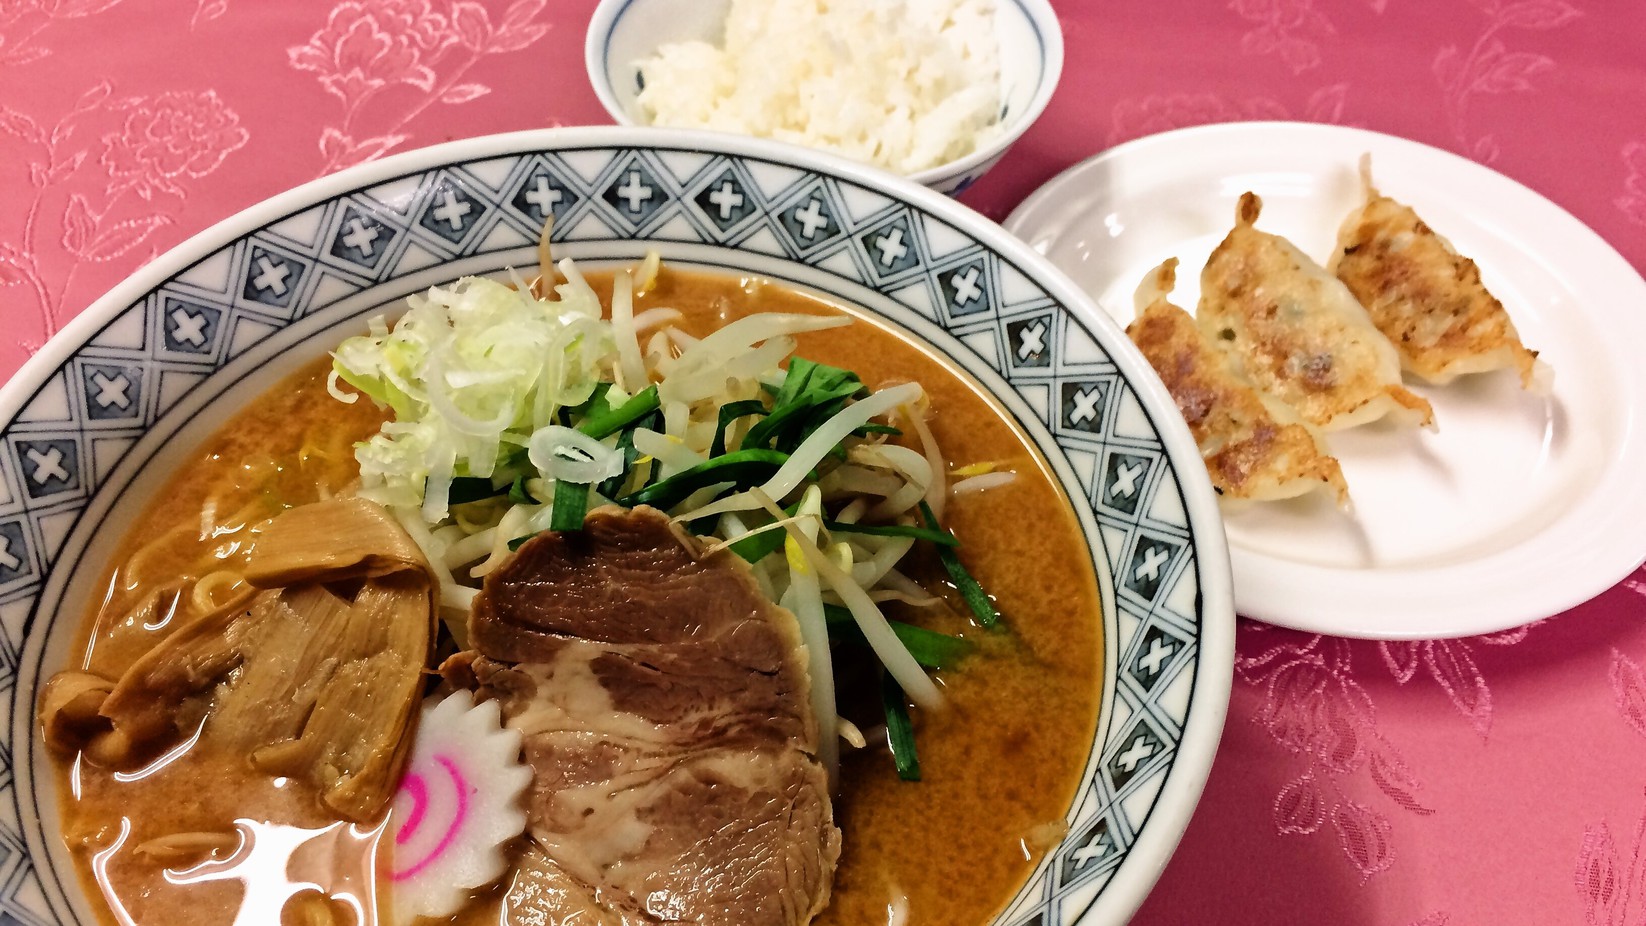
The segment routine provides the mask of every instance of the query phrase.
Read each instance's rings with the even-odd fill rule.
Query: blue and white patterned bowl
[[[1123,923],[1142,900],[1187,825],[1218,743],[1231,683],[1234,621],[1227,554],[1213,494],[1176,407],[1117,327],[1064,276],[997,226],[939,194],[847,162],[759,141],[658,130],[603,128],[527,132],[451,143],[370,163],[283,194],[204,232],[148,265],[76,319],[0,390],[0,682],[11,697],[11,724],[0,736],[0,923],[94,925],[57,828],[57,799],[33,718],[40,683],[69,658],[94,571],[174,466],[237,407],[360,326],[363,317],[433,284],[535,263],[537,230],[552,212],[556,253],[585,261],[633,261],[653,247],[668,261],[760,275],[807,287],[876,312],[941,350],[993,391],[1043,452],[1077,509],[1104,599],[1103,703],[1082,787],[1067,812],[1068,836],[1039,866],[998,921],[999,926]]]
[[[949,195],[958,195],[994,166],[1046,108],[1061,76],[1064,55],[1062,31],[1048,0],[999,0],[995,34],[1001,50],[1001,132],[986,144],[963,158],[909,175],[910,180]],[[719,41],[731,0],[601,0],[590,22],[585,45],[586,66],[597,97],[619,125],[643,126],[634,101],[642,86],[636,62],[650,55],[662,44],[690,40]]]

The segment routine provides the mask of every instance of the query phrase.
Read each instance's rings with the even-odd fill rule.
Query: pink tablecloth
[[[1641,924],[1646,917],[1646,579],[1640,573],[1583,607],[1526,629],[1460,641],[1386,645],[1315,637],[1243,623],[1230,721],[1211,780],[1181,848],[1136,922],[1146,924]],[[322,173],[386,153],[459,137],[540,126],[606,122],[582,72],[582,38],[593,0],[147,0],[0,0],[0,376],[10,376],[29,351],[142,261],[245,206]],[[1646,6],[1635,0],[1110,0],[1059,4],[1070,54],[1063,85],[1041,122],[965,200],[997,220],[1057,170],[1119,141],[1173,127],[1216,121],[1283,118],[1355,124],[1423,140],[1488,163],[1566,206],[1640,267],[1646,267]]]

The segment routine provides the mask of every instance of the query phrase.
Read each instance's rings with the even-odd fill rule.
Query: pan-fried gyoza
[[[1214,487],[1224,498],[1260,501],[1292,498],[1317,490],[1327,490],[1342,504],[1349,495],[1338,462],[1325,449],[1318,435],[1281,402],[1258,392],[1228,353],[1215,349],[1188,313],[1170,302],[1177,261],[1174,257],[1155,269],[1136,290],[1137,316],[1126,331],[1167,387],[1198,444]]]
[[[1504,306],[1487,290],[1473,261],[1459,254],[1447,239],[1433,230],[1412,208],[1380,193],[1372,182],[1369,157],[1360,164],[1366,201],[1344,219],[1329,269],[1355,295],[1376,325],[1398,350],[1403,368],[1430,383],[1443,384],[1460,375],[1507,368],[1517,371],[1524,387],[1532,387],[1537,354],[1523,346]]]
[[[1432,425],[1432,410],[1428,402],[1401,385],[1399,357],[1350,291],[1286,239],[1256,229],[1262,201],[1248,192],[1239,198],[1235,227],[1211,254],[1203,271],[1197,320],[1211,340],[1240,359],[1245,373],[1262,389],[1295,409],[1305,421],[1329,431],[1365,423],[1390,415]]]

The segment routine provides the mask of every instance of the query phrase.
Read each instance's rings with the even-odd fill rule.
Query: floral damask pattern
[[[1429,641],[1385,641],[1378,644],[1384,662],[1398,684],[1407,684],[1422,670],[1448,697],[1453,706],[1483,739],[1490,730],[1492,715],[1491,691],[1475,663],[1473,645],[1467,640],[1433,640]],[[1472,638],[1477,642],[1491,646],[1506,646],[1520,643],[1541,621],[1505,632]]]
[[[1440,86],[1446,118],[1457,143],[1475,159],[1489,164],[1499,155],[1499,142],[1494,134],[1472,135],[1469,126],[1470,107],[1477,96],[1530,91],[1534,77],[1555,67],[1554,60],[1543,54],[1508,49],[1501,35],[1511,30],[1552,30],[1568,24],[1581,15],[1580,11],[1563,0],[1469,0],[1487,17],[1485,28],[1466,52],[1451,43],[1440,48],[1433,61],[1432,70]]]
[[[52,50],[43,40],[43,34],[54,25],[75,22],[102,12],[118,4],[122,0],[0,0],[0,68],[31,63],[51,55]]]
[[[1263,645],[1253,641],[1268,638],[1276,641],[1254,655],[1236,656],[1237,679],[1261,691],[1261,705],[1251,721],[1263,727],[1275,743],[1302,762],[1302,770],[1276,793],[1271,812],[1276,831],[1283,836],[1313,836],[1329,824],[1343,855],[1365,880],[1388,869],[1394,862],[1391,823],[1383,810],[1349,798],[1344,781],[1364,768],[1380,790],[1398,807],[1415,814],[1432,814],[1415,796],[1421,785],[1392,746],[1378,733],[1375,707],[1363,686],[1354,677],[1351,645],[1345,640],[1320,636],[1303,636],[1242,622],[1240,652],[1253,652]]]
[[[1308,636],[1242,621],[1239,651],[1236,662],[1237,679],[1259,690],[1262,702],[1252,718],[1278,746],[1301,761],[1301,771],[1278,790],[1272,806],[1272,820],[1278,835],[1307,837],[1323,831],[1328,822],[1343,856],[1365,881],[1390,868],[1396,859],[1389,808],[1424,817],[1434,812],[1417,797],[1423,783],[1378,727],[1376,707],[1365,686],[1356,678],[1355,642],[1318,635]],[[1481,737],[1488,735],[1493,710],[1490,690],[1474,661],[1474,645],[1507,646],[1522,642],[1536,624],[1505,633],[1464,640],[1377,643],[1383,665],[1401,686],[1422,675],[1433,680]],[[1394,808],[1376,806],[1351,798],[1348,780],[1362,771]]]
[[[1646,141],[1631,141],[1624,146],[1621,155],[1626,171],[1623,194],[1615,200],[1617,206],[1633,223],[1646,226]]]
[[[221,101],[215,91],[195,92],[166,92],[151,99],[131,98],[115,103],[112,108],[126,114],[120,130],[103,136],[104,149],[101,160],[112,178],[111,196],[131,189],[143,200],[152,200],[157,191],[182,196],[181,178],[201,178],[216,169],[229,154],[243,146],[249,135],[240,125],[238,115]]]
[[[1228,7],[1255,27],[1241,36],[1240,51],[1247,55],[1276,54],[1294,75],[1321,65],[1322,56],[1319,41],[1333,37],[1338,33],[1331,20],[1313,5],[1313,0],[1232,0]],[[1369,6],[1374,13],[1383,13],[1388,0],[1370,0]]]
[[[1349,85],[1340,83],[1322,87],[1312,92],[1301,107],[1295,110],[1273,97],[1262,96],[1236,100],[1212,92],[1161,94],[1123,100],[1112,111],[1108,142],[1112,144],[1167,130],[1197,125],[1247,120],[1283,120],[1295,118],[1315,122],[1342,123]]]
[[[112,84],[105,79],[81,94],[67,113],[50,124],[0,103],[0,136],[12,137],[24,151],[17,163],[26,164],[32,196],[0,217],[20,219],[19,227],[0,232],[0,285],[20,284],[31,294],[43,338],[55,333],[72,303],[74,278],[82,264],[133,260],[155,231],[172,223],[186,193],[185,184],[214,172],[250,139],[237,114],[213,91],[171,91],[149,96],[114,97]],[[72,259],[54,278],[38,257],[54,245]]]
[[[1627,725],[1646,739],[1646,673],[1639,664],[1620,651],[1614,650],[1612,662],[1608,677],[1618,712]]]
[[[1294,75],[1320,65],[1321,55],[1316,39],[1329,37],[1335,34],[1331,21],[1313,6],[1311,0],[1233,0],[1230,6],[1239,16],[1257,26],[1242,36],[1240,47],[1243,53],[1249,55],[1277,54]]]
[[[1636,926],[1646,915],[1646,809],[1622,844],[1605,821],[1586,827],[1581,841],[1573,884],[1582,900],[1586,926]],[[1636,733],[1646,739],[1646,675],[1640,664],[1621,651],[1614,650],[1608,679],[1620,718]]]
[[[548,26],[535,21],[547,0],[515,0],[495,24],[485,6],[469,0],[437,5],[429,0],[345,0],[332,9],[325,26],[313,33],[306,44],[287,49],[290,66],[317,74],[322,88],[341,102],[344,111],[341,124],[324,126],[319,141],[323,174],[379,157],[409,139],[404,127],[436,102],[455,106],[491,93],[490,85],[463,81],[468,71],[484,57],[527,49],[547,32]],[[387,90],[408,87],[411,103],[402,103],[374,133],[360,138],[366,104]]]

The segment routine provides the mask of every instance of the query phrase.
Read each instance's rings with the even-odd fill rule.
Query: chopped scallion
[[[985,627],[994,627],[999,619],[999,613],[995,608],[992,601],[977,581],[963,565],[952,547],[939,545],[937,553],[940,561],[955,587],[980,624]],[[931,530],[941,530],[936,518],[929,505],[923,500],[918,507]]]
[[[888,620],[889,626],[919,664],[926,669],[941,669],[952,666],[972,650],[972,644],[964,639],[895,620]],[[843,641],[867,646],[867,642],[847,609],[837,605],[825,604],[825,614],[832,636],[837,636]]]
[[[779,469],[788,459],[788,454],[762,449],[747,449],[713,458],[660,481],[618,501],[620,505],[630,508],[644,504],[668,511],[698,490],[716,483],[729,482],[743,488],[759,485]]]
[[[728,544],[727,548],[751,564],[756,563],[783,548],[786,534],[782,529],[772,529],[748,536]],[[798,509],[798,502],[789,506],[784,510],[792,517]],[[757,527],[762,525],[751,525]]]
[[[660,402],[657,387],[653,385],[638,393],[618,407],[600,411],[592,411],[577,426],[577,430],[598,440],[606,438],[653,411],[658,410]]]
[[[508,495],[509,500],[516,504],[535,505],[537,501],[526,485],[526,477],[523,475],[516,478],[509,488]]]
[[[825,521],[823,526],[832,533],[853,533],[880,536],[904,537],[928,541],[941,546],[952,547],[958,546],[958,540],[951,534],[946,531],[930,529],[914,525],[897,524],[883,525],[848,523]]]
[[[716,433],[711,445],[710,458],[721,456],[726,452],[725,435],[731,423],[740,418],[756,414],[763,414],[767,411],[765,404],[756,398],[726,404],[720,408]]]
[[[589,495],[589,485],[556,480],[551,517],[550,529],[557,531],[577,531],[582,529],[586,513]]]
[[[905,694],[894,678],[888,673],[883,676],[882,689],[882,700],[887,726],[887,737],[899,778],[905,781],[920,781],[921,773],[912,723]]]
[[[459,505],[501,496],[508,490],[508,486],[494,487],[490,478],[459,476],[452,479],[448,491],[448,505]]]

